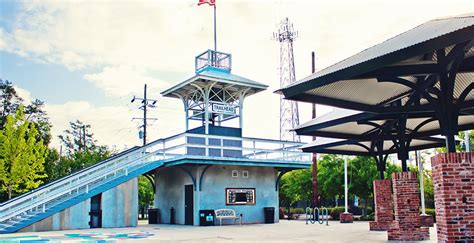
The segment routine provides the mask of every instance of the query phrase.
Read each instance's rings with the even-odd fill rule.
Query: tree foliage
[[[280,196],[282,200],[286,202],[290,205],[298,201],[302,200],[307,201],[311,199],[312,187],[312,177],[310,169],[300,169],[302,170],[297,170],[289,172],[282,176],[280,184]]]
[[[79,120],[74,121],[70,123],[70,128],[65,130],[63,135],[60,135],[59,138],[61,142],[65,147],[66,152],[69,154],[73,154],[78,152],[91,151],[96,149],[96,141],[93,137],[93,133],[90,132],[91,126],[86,124]]]
[[[49,181],[51,181],[70,174],[109,158],[114,153],[105,146],[98,146],[95,139],[93,137],[93,133],[90,132],[91,126],[78,120],[74,122],[70,122],[70,129],[65,130],[64,135],[60,135],[59,137],[61,141],[66,147],[64,154],[59,153],[55,150],[53,151],[51,156],[47,158],[47,171],[50,176]],[[85,141],[83,133],[85,135]]]
[[[372,157],[362,156],[357,156],[349,161],[348,169],[351,173],[350,182],[350,186],[349,191],[353,194],[363,199],[367,202],[369,198],[373,196],[373,181],[379,179],[379,175],[375,161]]]
[[[318,161],[318,190],[320,197],[328,199],[332,198],[341,197],[344,193],[344,162],[342,157],[334,155],[323,155]]]
[[[0,79],[0,129],[4,129],[3,128],[6,122],[6,117],[9,115],[13,115],[18,109],[22,104],[24,107],[24,114],[26,115],[26,119],[31,123],[35,124],[35,126],[38,132],[37,136],[37,140],[43,140],[43,144],[48,145],[51,140],[51,125],[47,116],[47,114],[44,110],[44,102],[40,100],[36,99],[29,104],[24,104],[24,99],[19,96],[12,83],[6,80]]]
[[[138,179],[138,190],[139,204],[140,208],[148,208],[151,206],[154,199],[154,192],[153,187],[149,180],[143,176],[139,176]]]
[[[0,134],[0,182],[2,191],[6,191],[8,195],[8,199],[12,198],[13,193],[22,193],[37,187],[42,183],[41,179],[47,177],[44,173],[44,163],[47,152],[47,148],[41,139],[38,142],[37,138],[38,132],[34,124],[29,122],[26,118],[24,112],[24,108],[20,105],[14,115],[7,115],[5,124]]]

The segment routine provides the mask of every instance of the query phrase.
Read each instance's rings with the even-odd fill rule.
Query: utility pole
[[[319,206],[318,189],[317,170],[318,172],[317,163],[317,153],[313,153],[312,156],[312,206],[313,208]],[[311,72],[315,74],[315,52],[313,51],[311,57],[312,55],[312,61]],[[312,105],[312,119],[316,118],[316,105],[314,102]],[[313,136],[313,140],[317,140],[315,136]]]
[[[147,121],[150,120],[157,120],[157,118],[148,118],[147,115],[147,107],[152,108],[156,108],[156,104],[157,100],[153,99],[148,99],[147,96],[147,84],[145,84],[144,87],[144,94],[143,98],[133,96],[131,103],[132,103],[136,100],[137,100],[141,101],[142,105],[138,108],[143,110],[143,118],[132,118],[132,120],[139,119],[139,120],[143,120],[143,124],[139,127],[143,127],[143,135],[142,140],[143,138],[143,146],[145,146],[147,142],[146,143],[147,133]]]

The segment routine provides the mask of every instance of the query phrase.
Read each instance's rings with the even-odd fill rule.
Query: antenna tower
[[[273,32],[273,39],[280,43],[280,60],[279,64],[280,78],[280,87],[282,88],[296,82],[293,49],[293,41],[298,37],[298,32],[294,30],[293,25],[288,18],[284,18],[280,23],[277,32]],[[298,106],[297,102],[284,99],[282,94],[280,97],[280,140],[293,141],[300,141],[300,139],[292,129],[299,125],[299,119]]]

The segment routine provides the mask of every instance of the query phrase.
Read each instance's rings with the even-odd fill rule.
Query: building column
[[[393,174],[392,182],[393,186],[395,219],[388,230],[388,240],[410,241],[429,240],[429,228],[421,227],[420,223],[419,206],[420,203],[417,176],[415,172],[398,172]]]
[[[369,227],[371,231],[386,231],[389,227],[393,220],[393,212],[392,214],[393,206],[392,199],[391,180],[374,180],[373,183],[374,193],[375,221],[369,222]]]
[[[439,154],[431,158],[432,171],[434,188],[437,228],[438,242],[470,242],[474,240],[474,152],[464,153],[449,153]]]

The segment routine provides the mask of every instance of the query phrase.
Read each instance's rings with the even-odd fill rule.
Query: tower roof
[[[212,88],[220,89],[224,89],[231,95],[238,97],[237,93],[247,90],[244,96],[248,96],[264,90],[268,88],[268,86],[264,84],[230,73],[230,71],[210,66],[208,66],[198,72],[192,77],[160,93],[166,97],[172,97],[176,98],[188,96],[197,90],[202,89],[211,84],[214,84]]]

